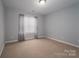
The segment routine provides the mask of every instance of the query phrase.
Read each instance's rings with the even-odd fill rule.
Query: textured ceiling
[[[39,5],[37,1],[38,0],[2,0],[5,6],[6,7],[19,9],[23,10],[29,13],[39,14],[43,15],[46,14],[53,12],[57,10],[59,10],[63,8],[68,7],[72,5],[77,3],[78,1],[79,3],[79,0],[47,0],[46,5]]]

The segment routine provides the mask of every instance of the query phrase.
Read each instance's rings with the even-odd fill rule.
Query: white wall
[[[1,0],[0,1],[0,55],[1,55],[4,45],[4,40],[5,38],[4,35],[5,37],[4,32],[4,10],[3,5]]]
[[[5,33],[6,31],[5,35],[6,33],[5,37],[6,37],[5,41],[9,41],[18,39],[18,14],[12,10],[6,9],[6,18],[5,22],[6,26],[5,24],[6,29],[5,27],[6,30]]]
[[[19,14],[25,14],[27,16],[30,14],[23,12],[25,11],[15,9],[7,8],[6,11],[6,26],[5,24],[6,28],[6,41],[18,40],[18,24],[19,16],[18,18]],[[38,20],[37,18],[38,22],[38,29],[39,27],[38,31],[38,35],[42,35],[43,32],[41,31],[43,31],[42,26],[42,16],[38,16]],[[32,16],[36,16],[34,15],[29,15]]]
[[[74,44],[79,45],[79,4],[77,4],[69,8],[66,8],[62,10],[60,10],[56,12],[50,14],[46,16],[44,20],[45,22],[45,32],[46,36],[60,39],[61,40],[73,43]]]
[[[44,17],[42,16],[38,16],[37,23],[38,29],[37,27],[38,36],[39,38],[44,37]]]

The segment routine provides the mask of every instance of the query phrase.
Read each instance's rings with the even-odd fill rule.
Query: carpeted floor
[[[79,57],[79,48],[74,47],[64,44],[58,42],[48,39],[36,39],[27,41],[19,42],[18,42],[6,44],[6,45],[3,52],[1,57],[4,58],[30,58],[28,57],[33,58],[37,58],[35,57],[40,58],[44,58],[49,57],[47,58],[52,57],[56,57],[54,58],[63,57],[67,57],[65,58],[69,57],[73,57],[71,58],[75,57]]]

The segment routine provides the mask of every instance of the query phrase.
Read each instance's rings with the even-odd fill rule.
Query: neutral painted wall
[[[5,38],[4,35],[5,37],[4,32],[5,32],[4,29],[4,10],[3,5],[1,0],[0,1],[0,55],[1,55],[4,45],[4,40]]]
[[[12,10],[6,9],[6,14],[5,19],[6,17],[5,24],[5,28],[6,26],[5,30],[6,28],[5,33],[6,31],[5,36],[6,37],[5,41],[7,41],[11,40],[9,41],[18,39],[18,14]]]
[[[38,28],[37,27],[38,36],[39,38],[44,37],[44,17],[42,16],[38,16],[37,22]]]
[[[7,8],[6,9],[6,23],[5,21],[6,25],[5,24],[6,28],[6,41],[18,40],[18,23],[19,17],[18,19],[19,14],[25,14],[27,16],[34,16],[36,15],[31,15],[27,13],[23,12],[25,11],[15,9]],[[37,21],[38,19],[38,29],[39,27],[38,31],[38,35],[40,35],[41,36],[43,32],[42,25],[42,16],[38,16]]]
[[[44,20],[45,22],[45,32],[46,36],[55,38],[65,41],[70,42],[74,44],[79,45],[79,4],[77,4],[71,7],[60,10],[50,14],[46,16]]]

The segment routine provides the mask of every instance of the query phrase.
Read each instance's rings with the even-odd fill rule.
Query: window
[[[24,19],[24,34],[29,33],[36,33],[36,19],[33,17],[29,17],[25,16]]]

